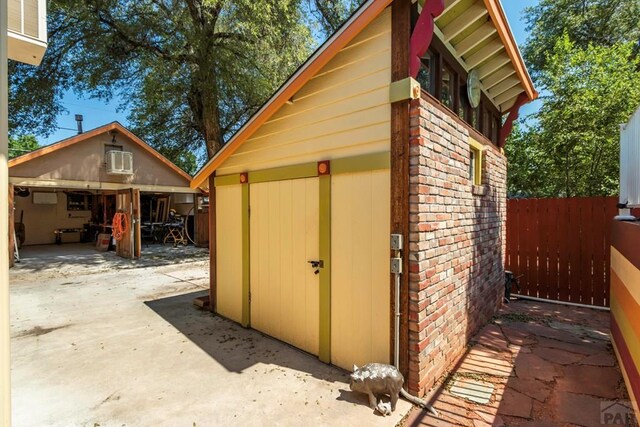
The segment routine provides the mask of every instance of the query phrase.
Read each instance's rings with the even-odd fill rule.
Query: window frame
[[[471,182],[472,186],[481,186],[482,184],[483,173],[482,172],[484,156],[484,151],[488,148],[481,143],[470,137],[469,140],[469,146],[470,152],[469,157],[470,161],[469,170],[469,179]]]

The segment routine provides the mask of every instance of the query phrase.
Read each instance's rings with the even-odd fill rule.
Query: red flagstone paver
[[[608,367],[612,367],[616,365],[616,360],[613,355],[608,353],[604,352],[587,357],[580,362],[583,365],[601,366]]]
[[[502,377],[507,377],[513,375],[513,367],[511,361],[511,353],[508,351],[508,359],[500,352],[480,346],[474,346],[464,358],[457,372],[462,373],[471,373],[488,375]]]
[[[528,332],[520,330],[516,328],[504,325],[501,325],[501,329],[504,335],[508,340],[512,344],[519,346],[531,345],[536,343],[536,339]]]
[[[503,334],[499,326],[494,324],[489,324],[482,329],[474,338],[477,343],[486,347],[499,351],[507,352],[510,351],[509,347],[509,343]]]
[[[545,347],[536,347],[532,350],[533,354],[534,354],[550,362],[559,364],[564,365],[568,365],[573,364],[579,361],[584,358],[584,356],[576,353],[571,353],[563,350]]]
[[[502,397],[499,410],[500,414],[522,418],[530,418],[532,411],[532,399],[529,397],[510,388],[507,388]]]
[[[585,355],[591,355],[598,351],[597,349],[592,347],[590,343],[583,343],[579,344],[569,343],[553,339],[543,338],[538,339],[538,345],[542,347],[561,349],[562,350]]]
[[[620,381],[620,374],[617,368],[611,367],[587,366],[567,366],[564,370],[564,376],[557,379],[557,390],[591,395],[606,398],[615,399],[618,395],[617,387]]]
[[[512,378],[507,382],[507,387],[511,388],[519,392],[531,397],[536,400],[540,402],[544,402],[548,397],[551,392],[551,388],[546,386],[543,382],[533,379]]]
[[[560,423],[570,423],[581,426],[593,427],[600,427],[600,404],[602,399],[588,395],[571,393],[567,392],[559,391],[552,398],[552,402],[557,419]]]
[[[555,377],[561,375],[555,365],[534,354],[520,354],[516,356],[516,374],[518,378],[527,379],[536,379],[544,381],[553,381]]]

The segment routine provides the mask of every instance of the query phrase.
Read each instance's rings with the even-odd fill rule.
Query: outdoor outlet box
[[[403,248],[403,236],[400,234],[391,234],[391,250],[402,250]]]
[[[391,273],[394,274],[401,274],[402,272],[402,258],[391,258]]]

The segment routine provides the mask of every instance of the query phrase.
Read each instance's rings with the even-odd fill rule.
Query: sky
[[[76,134],[75,114],[82,114],[84,119],[82,128],[86,131],[114,121],[118,121],[127,127],[127,111],[117,111],[121,98],[115,97],[108,103],[98,100],[79,98],[74,92],[68,92],[63,99],[63,105],[68,111],[59,115],[57,119],[58,130],[46,138],[38,137],[40,145],[47,145],[72,136]],[[523,12],[526,7],[537,5],[538,0],[502,0],[502,4],[516,41],[521,48],[528,37],[523,18]],[[541,102],[537,101],[524,106],[521,110],[521,117],[530,114],[539,108]]]

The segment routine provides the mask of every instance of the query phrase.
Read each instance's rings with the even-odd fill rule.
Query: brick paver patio
[[[430,395],[431,401],[439,414],[437,418],[415,408],[404,421],[405,426],[444,426],[451,425],[474,426],[600,426],[600,407],[608,401],[628,401],[628,395],[609,338],[609,312],[530,301],[514,301],[500,311],[493,321],[475,336],[461,361]],[[472,401],[475,390],[493,387],[493,393],[487,404],[479,404]],[[459,390],[466,384],[473,384],[467,394]]]

